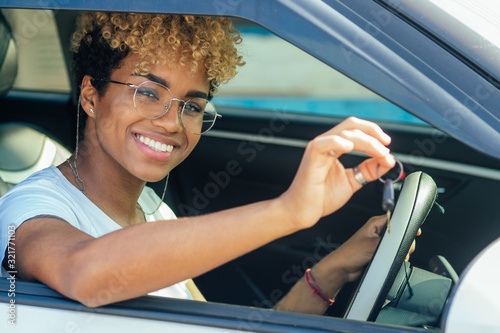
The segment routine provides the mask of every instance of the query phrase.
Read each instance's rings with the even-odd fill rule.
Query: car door
[[[227,1],[217,14],[236,14],[256,19],[265,9],[271,13],[262,14],[260,23],[270,29],[265,29],[248,21],[237,21],[243,35],[248,70],[242,69],[232,87],[221,88],[214,102],[222,117],[211,131],[203,136],[194,152],[170,177],[166,201],[179,216],[204,214],[278,196],[288,187],[299,164],[305,146],[309,140],[326,131],[346,117],[353,116],[375,120],[392,137],[391,150],[404,165],[407,173],[420,170],[432,175],[440,190],[438,201],[445,211],[437,209],[428,217],[412,258],[412,264],[426,268],[431,257],[437,254],[445,255],[460,274],[474,255],[500,235],[500,228],[495,221],[500,209],[495,203],[495,195],[500,189],[498,160],[479,152],[406,112],[400,106],[416,114],[425,109],[418,102],[426,92],[421,86],[410,86],[401,72],[393,71],[390,80],[382,74],[377,75],[376,61],[361,58],[344,45],[337,48],[340,55],[336,60],[322,58],[323,54],[333,50],[335,42],[323,36],[318,37],[310,26],[294,24],[301,16],[293,13],[291,6],[281,7],[276,3],[253,7],[253,12],[248,10],[254,3]],[[302,276],[304,271],[344,241],[371,216],[382,214],[381,203],[382,183],[375,181],[358,192],[346,206],[311,229],[281,239],[197,278],[196,282],[209,301],[258,307],[271,307]],[[1,122],[29,121],[52,133],[68,148],[74,147],[75,105],[68,90],[49,89],[45,91],[36,91],[28,87],[18,87],[2,99]],[[332,7],[338,16],[349,17],[366,34],[362,38],[378,38],[403,48],[407,38],[417,40],[422,54],[429,50],[436,51],[442,61],[453,59],[454,55],[441,46],[435,47],[432,40],[420,27],[412,25],[377,2],[328,1],[311,3],[318,7],[310,9],[302,2],[304,12],[324,9],[325,4]],[[326,330],[329,324],[354,331],[363,331],[361,323],[347,325],[336,319],[330,322],[309,316],[280,315],[279,324]],[[244,310],[228,325],[233,326],[252,316],[250,330],[268,329],[277,323],[269,319],[268,312],[252,312]],[[214,318],[217,311],[232,314],[232,307],[217,307],[213,309],[201,306],[182,306],[185,316],[195,316],[201,312],[204,318]],[[341,316],[350,294],[350,288],[346,288],[329,315]],[[346,167],[354,167],[366,157],[348,153],[340,159]],[[61,24],[74,13],[59,12],[55,18]],[[181,303],[173,303],[162,308],[174,313]],[[359,39],[358,49],[370,51],[364,43],[372,39]],[[415,65],[410,74],[418,71],[422,57],[416,66],[412,57],[408,63]],[[164,184],[160,183],[151,185],[161,194]],[[283,10],[275,21],[270,19],[277,9]],[[380,27],[383,18],[390,18],[391,24]],[[34,17],[31,21],[21,21],[27,32]],[[112,1],[100,6],[108,8],[118,5]],[[349,34],[341,30],[335,31],[349,40]],[[139,301],[141,309],[154,307]],[[199,4],[198,11],[203,12],[208,5]],[[105,314],[112,315],[120,312],[113,308]],[[69,41],[62,37],[61,42],[66,49]],[[145,9],[153,10],[151,3],[145,2]],[[147,317],[150,313],[140,312],[135,315]],[[434,120],[424,112],[423,119]],[[307,326],[315,319],[318,326]],[[382,331],[383,326],[368,326]],[[348,74],[352,79],[340,74],[337,70]],[[73,303],[71,311],[80,311]],[[27,295],[25,303],[34,302]],[[325,22],[333,19],[320,16]],[[42,293],[42,297],[57,297]],[[393,57],[394,49],[386,55]],[[282,39],[293,41],[298,47]],[[444,90],[441,97],[448,98]]]
[[[471,259],[483,248],[500,235],[500,229],[493,218],[500,212],[494,203],[494,194],[500,186],[496,160],[480,153],[429,125],[266,30],[247,22],[239,22],[247,55],[247,68],[242,68],[232,85],[221,89],[214,102],[222,116],[211,131],[202,137],[198,146],[188,159],[172,173],[169,185],[171,206],[179,216],[200,215],[278,196],[286,190],[293,178],[307,142],[350,116],[374,120],[392,137],[391,150],[404,165],[405,172],[424,171],[433,177],[439,188],[438,202],[444,210],[436,208],[429,217],[417,242],[417,250],[412,256],[412,264],[428,269],[430,258],[438,254],[445,256],[460,274]],[[356,193],[347,205],[312,228],[276,241],[198,278],[197,282],[210,299],[237,304],[254,305],[273,304],[301,277],[304,271],[344,241],[371,216],[382,214],[381,201],[383,183],[375,181]],[[348,154],[340,159],[346,167],[353,167],[366,158],[358,154]],[[473,219],[476,223],[472,231],[469,223]],[[337,309],[337,316],[344,310]],[[476,210],[469,207],[482,207]]]

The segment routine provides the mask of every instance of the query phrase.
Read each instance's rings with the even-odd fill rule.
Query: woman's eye
[[[152,99],[159,100],[158,94],[155,90],[147,89],[137,89],[137,93],[135,93],[141,97],[151,98]]]
[[[192,113],[201,113],[204,111],[202,106],[201,108],[201,106],[197,104],[192,102],[189,102],[185,104],[184,109],[185,110]]]

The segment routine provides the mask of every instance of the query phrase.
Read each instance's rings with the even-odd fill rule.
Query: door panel
[[[198,146],[184,163],[172,172],[166,200],[178,216],[199,215],[276,197],[286,190],[293,178],[307,142],[330,128],[349,115],[364,117],[370,112],[393,139],[391,149],[403,162],[407,172],[421,170],[431,175],[442,190],[438,200],[445,210],[444,215],[437,209],[428,217],[417,243],[417,250],[412,256],[412,264],[425,268],[430,257],[437,254],[445,255],[460,274],[475,254],[500,235],[500,208],[495,197],[500,190],[499,161],[479,153],[451,138],[416,121],[395,121],[408,119],[404,114],[394,118],[395,105],[380,102],[380,98],[352,81],[340,78],[337,72],[301,51],[289,45],[283,50],[277,49],[269,34],[260,33],[243,39],[247,40],[248,64],[226,90],[221,87],[220,96],[214,100],[223,117],[209,134],[202,137]],[[257,306],[270,306],[287,292],[305,270],[341,244],[371,216],[383,213],[380,206],[382,185],[376,181],[357,192],[345,207],[322,220],[314,227],[278,240],[197,278],[196,282],[209,301]],[[0,122],[29,120],[52,134],[70,149],[75,145],[76,109],[67,94],[14,91],[1,99]],[[360,163],[365,157],[349,153],[340,159],[347,168]],[[250,108],[249,103],[258,95],[268,97],[262,105]],[[152,185],[161,196],[163,181]],[[324,111],[324,104],[315,102],[333,102],[333,107]],[[260,60],[264,56],[274,56],[266,59],[268,67],[262,67]],[[307,67],[303,57],[312,59],[317,63]],[[244,100],[238,107],[229,107],[234,100]],[[338,298],[340,305],[347,296],[343,293]],[[269,99],[277,86],[278,97]],[[292,70],[288,71],[278,68],[279,63]],[[298,104],[307,106],[299,110],[294,108]],[[315,114],[299,114],[305,110]],[[268,50],[268,55],[259,53]]]
[[[209,135],[202,137],[198,146],[180,167],[173,171],[170,180],[168,201],[179,216],[204,214],[278,196],[285,191],[293,179],[307,141],[337,123],[339,119],[313,116],[279,115],[286,126],[283,130],[272,132],[269,125],[273,118],[272,112],[260,113],[254,110],[237,110],[234,117],[229,109],[224,111],[224,118]],[[412,264],[427,269],[429,259],[436,254],[444,255],[460,274],[474,256],[491,241],[500,236],[500,224],[495,222],[500,214],[495,195],[500,189],[499,172],[490,167],[499,162],[477,153],[455,140],[427,127],[420,128],[392,123],[380,124],[393,137],[392,150],[403,162],[407,173],[418,170],[424,171],[433,177],[442,192],[436,201],[445,208],[444,215],[437,206],[429,216],[417,241],[417,250],[411,257]],[[383,213],[380,205],[382,184],[376,180],[357,192],[345,207],[320,221],[315,227],[278,240],[196,279],[203,293],[212,301],[258,306],[272,304],[285,294],[302,275],[305,269],[311,266],[353,234],[369,217]],[[366,158],[352,153],[341,157],[341,163],[351,168]],[[475,175],[488,170],[490,179]],[[476,165],[466,164],[471,160],[477,161]],[[459,160],[448,158],[459,155]]]
[[[74,105],[71,101],[69,93],[55,93],[13,90],[0,99],[0,123],[13,122],[25,122],[31,124],[58,141],[71,151],[73,151],[75,143],[76,125],[76,109]]]

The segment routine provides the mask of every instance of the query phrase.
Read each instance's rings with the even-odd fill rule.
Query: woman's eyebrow
[[[168,82],[162,78],[153,74],[149,73],[150,74],[142,75],[138,75],[144,77],[151,81],[161,84],[169,88],[170,88],[170,86]],[[189,90],[185,96],[186,97],[193,98],[197,97],[199,98],[208,99],[208,94],[202,91],[194,90]]]
[[[170,88],[170,86],[168,82],[162,78],[153,74],[150,73],[146,75],[139,75],[146,78],[151,81],[161,84],[169,88]]]
[[[199,98],[208,99],[208,94],[204,92],[195,90],[190,90],[192,91],[188,91],[185,97],[193,98],[197,97]]]

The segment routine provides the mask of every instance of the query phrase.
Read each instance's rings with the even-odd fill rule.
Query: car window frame
[[[330,317],[278,311],[269,309],[196,301],[155,296],[144,296],[96,308],[89,308],[75,301],[71,300],[42,284],[33,282],[16,281],[16,306],[26,305],[104,315],[115,316],[124,316],[139,319],[162,321],[172,323],[201,326],[242,331],[287,333],[298,329],[311,330],[321,332],[366,333],[381,332],[388,325],[370,322],[359,322]],[[8,293],[11,283],[5,278],[0,278],[0,303],[9,303]],[[426,330],[409,327],[398,327],[398,332],[404,333],[429,332]]]
[[[242,18],[266,27],[270,31],[300,48],[398,106],[460,141],[486,154],[500,158],[500,145],[494,144],[500,141],[500,115],[495,111],[500,102],[500,91],[490,79],[481,75],[451,52],[431,38],[432,34],[423,27],[408,23],[408,18],[379,0],[363,1],[337,0],[312,1],[300,0],[289,2],[282,1],[270,2],[262,0],[218,0],[213,3],[193,0],[181,3],[167,2],[159,6],[153,1],[141,1],[141,11],[155,13],[167,12],[173,14],[214,15]],[[90,9],[85,1],[59,2],[50,3],[43,8],[82,10],[135,11],[134,3],[114,0],[93,5]],[[41,8],[41,4],[35,0],[28,0],[20,4],[13,4],[6,0],[0,0],[0,7]],[[304,31],[317,38],[304,38]]]
[[[21,295],[19,299],[21,304],[34,304],[42,306],[57,307],[59,305],[51,303],[54,299],[59,299],[59,297],[52,296],[43,294],[41,295],[27,291],[23,294],[22,290],[19,294]],[[309,320],[313,320],[309,316],[301,317],[304,315],[287,314],[283,314],[284,318],[283,319],[284,323],[280,322],[272,322],[264,321],[265,324],[270,326],[275,325],[279,325],[283,324],[290,325],[290,319],[292,318],[295,320],[302,322],[309,322]],[[167,306],[166,308],[162,307],[162,309],[168,313],[177,311],[178,306],[184,302],[180,300],[171,300],[172,304],[173,304],[171,309]],[[317,317],[322,319],[320,320],[328,320],[329,325],[336,326],[334,331],[341,330],[335,325],[337,324],[341,325],[344,321],[340,319],[338,321],[334,318],[329,318]],[[211,311],[213,310],[208,310],[209,308],[207,307],[207,312],[203,312],[205,305],[199,305],[202,311],[200,312],[206,314],[207,317],[211,317],[213,315],[217,315],[217,312],[215,310],[223,310],[223,308],[216,308],[213,313]],[[129,303],[125,302],[126,304],[130,304],[135,310],[138,304],[141,309],[143,305],[146,309],[149,307],[148,303],[144,304],[141,302],[136,302],[131,300]],[[373,332],[374,329],[379,328],[385,326],[371,323],[363,323],[363,325],[368,325],[368,331]],[[42,296],[44,299],[39,302],[31,299],[29,295],[36,296]],[[198,312],[190,306],[188,306],[190,310],[186,313],[194,314],[198,314]],[[72,308],[72,304],[69,308],[77,310],[77,308],[81,309],[81,305],[76,302],[76,308]],[[235,319],[240,317],[229,317],[231,318],[225,318],[232,323]],[[414,332],[420,330],[413,328],[409,328],[407,332]],[[4,281],[0,281],[2,287],[1,291],[5,291]],[[324,327],[318,327],[318,329],[331,329]],[[361,331],[357,330],[358,326],[356,326],[356,333]],[[296,316],[299,316],[303,319],[297,319]],[[114,305],[109,307],[109,308],[114,309]],[[108,314],[114,314],[116,313],[111,313],[113,310]],[[0,301],[4,301],[1,297]],[[106,310],[102,313],[107,313]],[[0,7],[2,4],[0,1]],[[144,300],[141,297],[140,300]],[[192,303],[188,304],[192,306]],[[247,311],[246,309],[241,311]],[[1,296],[4,297],[3,293]],[[213,303],[209,305],[214,305]],[[103,308],[108,309],[108,307]],[[373,324],[375,326],[370,326]],[[64,298],[66,301],[68,300]],[[150,300],[149,298],[146,300]],[[170,301],[166,303],[170,303]],[[401,329],[404,330],[404,328]]]

